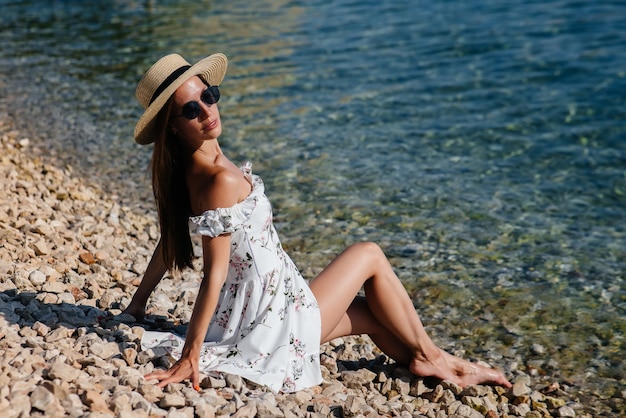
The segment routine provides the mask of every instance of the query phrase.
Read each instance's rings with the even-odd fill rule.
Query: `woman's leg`
[[[379,347],[397,361],[408,365],[410,371],[416,375],[429,376],[453,381],[463,386],[470,384],[485,383],[494,383],[509,387],[510,383],[500,372],[455,357],[438,348],[427,334],[404,287],[394,272],[382,250],[375,243],[360,243],[350,247],[341,254],[311,282],[311,287],[320,307],[322,322],[322,342],[339,336],[365,333],[370,334]],[[362,286],[365,291],[365,302],[355,297]]]
[[[365,297],[357,296],[353,301],[335,329],[321,341],[323,343],[342,336],[351,335],[368,334],[377,346],[385,353],[399,363],[406,365],[410,364],[412,358],[412,354],[403,343],[374,317],[368,305]]]

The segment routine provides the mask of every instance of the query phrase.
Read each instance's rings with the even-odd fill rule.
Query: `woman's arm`
[[[130,303],[122,313],[131,315],[138,321],[142,321],[145,314],[145,307],[149,297],[164,275],[167,269],[163,260],[162,251],[162,245],[160,239],[159,242],[153,253],[152,257],[149,263],[139,286],[135,292]]]
[[[230,235],[224,235],[213,238],[203,237],[203,245],[204,273],[187,331],[186,338],[181,357],[168,371],[159,370],[145,376],[146,379],[159,379],[158,387],[163,387],[170,383],[174,383],[190,379],[194,388],[199,389],[199,358],[202,345],[210,322],[218,302],[220,291],[226,279],[228,268],[230,252]]]
[[[230,254],[230,233],[214,237],[202,236],[203,256],[203,276],[187,331],[185,342],[180,359],[167,371],[162,370],[156,371],[145,376],[146,379],[158,379],[160,387],[187,379],[191,379],[194,388],[199,389],[199,356],[212,316],[217,306],[220,292],[228,273]],[[202,210],[219,207],[229,207],[237,203],[240,192],[238,180],[233,174],[224,170],[214,176],[208,184],[211,184],[200,201]]]

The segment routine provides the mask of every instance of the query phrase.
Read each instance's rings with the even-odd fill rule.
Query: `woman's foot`
[[[409,369],[413,374],[425,377],[434,377],[439,379],[452,381],[462,387],[478,384],[489,384],[500,385],[507,388],[512,386],[502,373],[494,369],[464,360],[448,353],[438,348],[438,353],[428,358],[421,354],[416,355],[410,365]]]

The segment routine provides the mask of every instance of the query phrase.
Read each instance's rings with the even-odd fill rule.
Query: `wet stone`
[[[532,391],[532,390],[525,382],[521,381],[518,381],[513,384],[511,391],[514,397],[520,397],[529,395]]]
[[[558,409],[558,416],[561,417],[575,417],[576,415],[575,411],[571,407],[567,406],[563,406]]]

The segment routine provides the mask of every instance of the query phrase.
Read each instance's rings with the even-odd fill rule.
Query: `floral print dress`
[[[221,372],[235,374],[275,391],[291,392],[319,384],[322,380],[319,361],[321,322],[319,308],[312,292],[292,261],[282,248],[272,221],[272,210],[260,177],[251,173],[251,166],[249,162],[240,168],[251,182],[253,190],[246,199],[229,208],[218,208],[190,218],[190,226],[200,234],[214,237],[226,233],[231,233],[231,250],[228,274],[207,332],[200,359],[200,372]],[[179,358],[184,344],[184,338],[171,333],[146,331],[142,339],[142,349],[165,347],[173,357]]]

